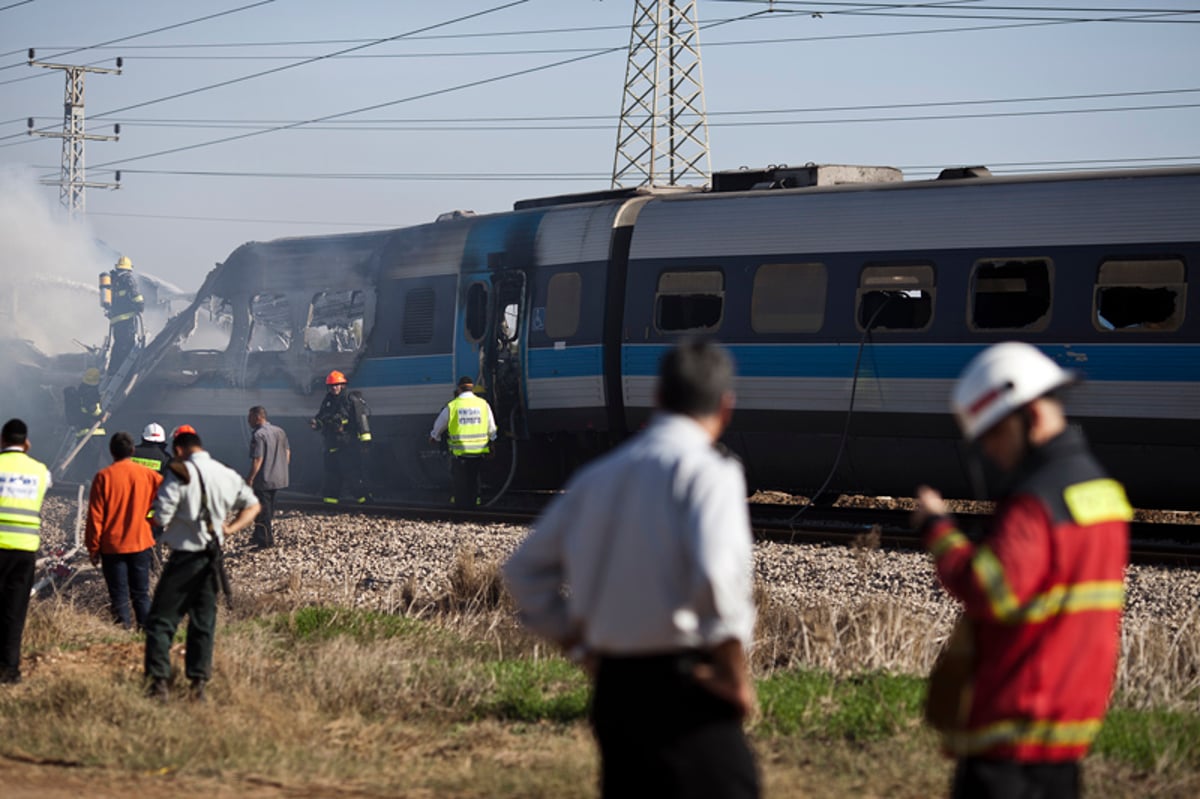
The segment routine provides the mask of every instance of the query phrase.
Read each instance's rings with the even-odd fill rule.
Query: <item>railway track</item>
[[[754,503],[750,505],[752,528],[757,539],[789,544],[822,544],[870,548],[921,549],[918,534],[908,525],[910,511],[878,508],[828,508],[814,507],[801,511],[801,505]],[[412,502],[327,505],[318,498],[295,495],[280,496],[276,508],[331,514],[348,512],[420,520],[483,524],[504,523],[525,525],[535,520],[549,495],[523,495],[505,506],[459,509],[433,503]],[[1200,525],[1175,523],[1135,522],[1131,526],[1131,562],[1135,564],[1189,568],[1200,567]],[[983,514],[957,513],[956,517],[968,533],[983,529],[987,516]]]

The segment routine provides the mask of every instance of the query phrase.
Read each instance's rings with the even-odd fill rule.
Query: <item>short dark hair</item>
[[[129,457],[134,453],[135,445],[131,434],[122,431],[114,434],[110,437],[109,447],[110,453],[115,461],[125,459]]]
[[[463,388],[467,386],[474,386],[474,379],[468,376],[463,376],[459,378],[457,385],[458,388]]]
[[[172,442],[173,447],[188,450],[202,447],[202,442],[199,436],[194,433],[180,433],[174,437]]]
[[[250,408],[248,414],[251,417],[266,419],[268,418],[267,412],[264,406],[257,405]]]
[[[685,339],[665,354],[660,362],[657,398],[659,407],[669,412],[696,417],[711,415],[719,410],[723,396],[733,389],[734,368],[732,359],[724,348],[707,339]]]
[[[4,447],[13,446],[22,446],[27,442],[28,434],[28,430],[27,425],[20,419],[14,418],[7,421],[0,430],[0,442]]]

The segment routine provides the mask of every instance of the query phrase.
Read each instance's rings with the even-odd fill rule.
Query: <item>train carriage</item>
[[[967,171],[955,179],[904,181],[885,170],[860,171],[872,182],[822,185],[846,173],[814,167],[719,176],[708,192],[627,190],[521,202],[513,212],[477,216],[456,212],[435,223],[377,233],[292,239],[243,246],[209,277],[195,304],[148,348],[143,382],[118,412],[134,430],[145,418],[191,422],[213,432],[219,454],[235,460],[246,437],[244,409],[263,403],[288,430],[304,461],[317,462],[315,436],[305,429],[329,368],[344,370],[372,405],[377,493],[432,488],[445,481],[445,460],[425,438],[458,375],[472,375],[497,412],[503,439],[486,479],[491,486],[556,487],[577,466],[638,430],[652,411],[654,376],[661,353],[684,335],[711,335],[729,346],[738,364],[738,409],[727,442],[742,456],[751,485],[811,494],[829,478],[828,491],[908,494],[919,479],[968,497],[968,464],[946,404],[950,385],[968,359],[989,344],[1010,338],[1030,341],[1088,381],[1069,395],[1069,410],[1103,459],[1143,506],[1196,507],[1182,474],[1200,453],[1200,361],[1195,357],[1200,318],[1187,289],[1189,265],[1200,259],[1200,169],[1183,169],[1000,178]],[[317,469],[301,466],[301,485],[315,486]],[[219,344],[204,343],[214,329],[224,336]]]
[[[650,410],[654,367],[662,350],[683,332],[712,335],[729,345],[738,364],[738,410],[730,436],[756,486],[811,492],[821,485],[847,435],[832,490],[909,495],[917,479],[933,481],[959,496],[969,496],[968,471],[946,403],[952,382],[970,358],[994,341],[1026,339],[1087,379],[1069,398],[1069,411],[1092,439],[1100,455],[1142,503],[1176,505],[1186,500],[1186,479],[1178,468],[1198,455],[1200,368],[1196,347],[1200,321],[1186,290],[1187,265],[1200,256],[1200,172],[1175,170],[1159,172],[930,181],[680,197],[660,200],[643,211],[632,239],[625,316],[626,403],[632,426]]]

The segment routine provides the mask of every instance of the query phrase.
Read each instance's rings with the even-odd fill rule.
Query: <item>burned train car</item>
[[[726,441],[743,459],[751,486],[809,493],[828,481],[829,491],[908,495],[918,479],[970,497],[969,462],[946,404],[953,379],[971,357],[997,340],[1027,340],[1087,380],[1068,397],[1068,409],[1138,505],[1193,508],[1199,502],[1180,469],[1200,457],[1200,300],[1188,289],[1190,266],[1200,260],[1200,168],[1000,178],[979,170],[949,172],[938,180],[902,181],[896,171],[807,168],[716,176],[711,192],[623,191],[521,202],[510,212],[479,216],[455,214],[433,224],[373,233],[245,244],[208,277],[195,302],[147,350],[135,390],[117,412],[128,430],[152,420],[196,425],[217,454],[235,464],[245,462],[247,408],[261,403],[292,438],[295,488],[315,492],[320,468],[317,437],[308,427],[332,368],[345,372],[373,408],[372,489],[382,497],[433,489],[446,482],[446,455],[428,443],[428,431],[460,375],[472,376],[497,413],[502,441],[485,477],[493,493],[505,486],[553,487],[580,464],[637,431],[652,410],[654,372],[661,353],[682,335],[709,335],[728,345],[738,365],[739,409]]]

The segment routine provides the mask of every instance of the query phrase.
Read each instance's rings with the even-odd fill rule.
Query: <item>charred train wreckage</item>
[[[446,456],[427,442],[431,424],[461,375],[471,376],[496,412],[502,440],[485,473],[485,496],[510,486],[555,487],[576,467],[635,432],[651,414],[657,359],[681,335],[709,335],[728,345],[738,364],[738,410],[725,442],[742,457],[752,488],[909,495],[917,478],[944,487],[949,495],[972,496],[971,464],[945,403],[954,378],[973,355],[998,340],[1027,340],[1086,380],[1066,398],[1072,417],[1141,507],[1194,508],[1200,502],[1185,478],[1200,455],[1200,300],[1188,288],[1191,266],[1200,262],[1200,168],[994,178],[982,169],[948,170],[937,180],[905,181],[895,169],[810,167],[718,173],[707,191],[622,190],[518,202],[513,211],[479,216],[457,211],[429,224],[360,234],[294,238],[242,245],[208,275],[194,302],[141,351],[127,391],[110,407],[112,429],[138,430],[148,421],[195,425],[216,455],[235,465],[246,461],[247,408],[262,404],[292,440],[293,489],[316,493],[321,471],[318,436],[308,429],[330,370],[343,371],[372,407],[371,490],[384,498],[437,490],[448,482]]]

